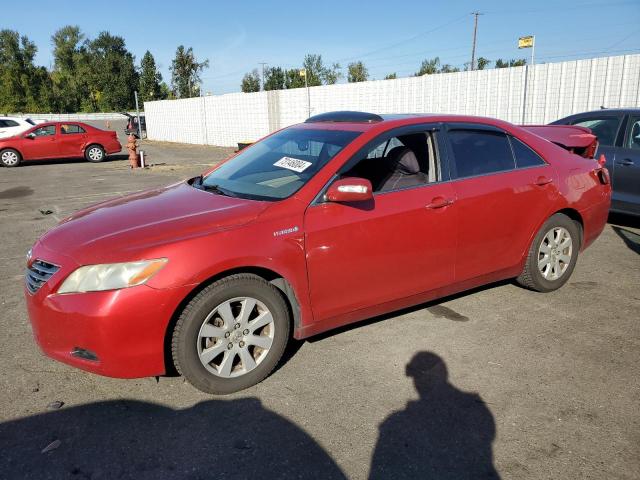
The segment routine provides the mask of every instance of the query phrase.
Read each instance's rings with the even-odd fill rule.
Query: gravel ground
[[[640,307],[640,221],[615,216],[598,241],[582,255],[568,285],[550,294],[537,294],[505,282],[372,320],[291,346],[284,364],[263,383],[232,396],[214,397],[200,393],[178,377],[123,380],[98,377],[50,360],[42,355],[33,341],[22,294],[24,255],[35,239],[67,214],[97,201],[193,176],[228,155],[230,149],[142,142],[153,168],[131,172],[124,154],[99,165],[75,160],[41,163],[0,171],[0,328],[4,335],[0,363],[0,478],[354,478],[410,478],[625,479],[640,478]]]

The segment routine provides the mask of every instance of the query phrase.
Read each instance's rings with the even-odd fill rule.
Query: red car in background
[[[105,131],[81,122],[49,122],[39,124],[30,129],[12,137],[0,139],[0,164],[6,167],[16,167],[23,161],[52,159],[59,158],[83,158],[92,162],[101,162],[107,155],[120,152],[122,148],[115,131]]]
[[[510,277],[529,289],[546,292],[560,288],[571,276],[580,252],[594,242],[606,224],[611,194],[608,171],[592,157],[598,140],[583,127],[520,127],[495,119],[447,115],[377,115],[358,112],[335,112],[316,116],[264,138],[203,175],[176,184],[107,201],[74,214],[39,239],[28,254],[25,289],[26,303],[36,339],[47,356],[94,373],[117,377],[156,376],[176,368],[197,388],[210,393],[231,393],[262,381],[278,363],[291,336],[301,340],[326,330]]]

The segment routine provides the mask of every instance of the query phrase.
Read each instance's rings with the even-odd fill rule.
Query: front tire
[[[8,148],[0,151],[0,162],[3,166],[8,167],[15,167],[20,165],[22,158],[19,152],[14,149]]]
[[[580,244],[580,227],[571,219],[565,215],[559,213],[550,217],[539,230],[530,247],[523,272],[517,279],[518,283],[527,288],[540,292],[548,292],[558,289],[568,281],[576,265]]]
[[[177,370],[196,388],[206,393],[217,394],[229,394],[257,384],[269,375],[281,358],[289,338],[290,318],[289,309],[279,290],[261,277],[250,274],[237,274],[222,279],[208,286],[192,299],[182,312],[176,324],[172,338],[172,357]]]
[[[103,161],[106,156],[104,148],[101,146],[96,144],[92,144],[85,149],[85,158],[87,161],[97,163]]]

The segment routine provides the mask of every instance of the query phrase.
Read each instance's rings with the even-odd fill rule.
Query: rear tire
[[[90,162],[96,163],[100,162],[104,160],[106,156],[104,148],[101,145],[93,144],[88,146],[85,150],[85,159]]]
[[[523,272],[516,280],[520,285],[538,292],[548,292],[556,290],[565,284],[571,276],[576,264],[580,247],[580,227],[571,219],[565,215],[559,213],[553,215],[545,222],[536,235],[530,247]]]
[[[228,394],[245,389],[260,382],[270,374],[281,358],[289,339],[290,315],[288,306],[279,290],[261,277],[251,274],[236,274],[222,279],[205,288],[189,302],[182,312],[175,326],[172,338],[172,355],[176,369],[196,388],[209,394]]]
[[[8,167],[15,167],[20,165],[22,158],[19,152],[14,149],[9,148],[0,151],[0,162],[3,166]]]

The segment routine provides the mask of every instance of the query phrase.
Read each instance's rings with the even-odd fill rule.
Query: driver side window
[[[440,180],[440,175],[437,158],[437,150],[433,133],[428,131],[396,135],[376,143],[370,148],[360,155],[361,159],[352,167],[342,173],[341,177],[355,177],[364,178],[370,181],[373,187],[373,192],[386,192],[422,186]]]
[[[33,131],[33,134],[37,137],[44,136],[48,136],[55,135],[55,125],[51,125],[43,127],[37,129]]]

